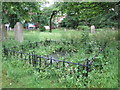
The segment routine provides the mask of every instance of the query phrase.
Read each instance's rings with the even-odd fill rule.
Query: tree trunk
[[[52,17],[51,15],[50,22],[50,31],[48,32],[52,32]]]

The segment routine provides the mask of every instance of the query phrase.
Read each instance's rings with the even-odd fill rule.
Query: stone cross
[[[18,21],[14,27],[15,35],[15,40],[20,41],[18,42],[22,42],[24,38],[23,37],[23,27],[21,23],[19,22]]]
[[[95,33],[96,29],[95,31],[95,26],[93,24],[91,27],[91,33]]]
[[[7,31],[4,24],[1,24],[0,27],[0,41],[3,41],[7,39],[8,37]]]

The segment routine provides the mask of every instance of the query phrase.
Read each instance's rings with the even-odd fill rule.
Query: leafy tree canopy
[[[32,15],[34,15],[36,13],[40,13],[41,12],[40,9],[40,4],[42,3],[34,2],[3,2],[2,4],[2,8],[3,12],[2,10],[3,17],[3,21],[1,22],[6,23],[10,22],[11,23],[11,27],[13,27],[16,22],[19,21],[23,21],[23,20],[27,21],[31,21],[32,19]]]
[[[56,5],[57,9],[58,7],[59,9],[63,14],[65,13],[67,14],[67,18],[63,20],[62,25],[74,28],[77,27],[77,26],[82,24],[87,25],[89,26],[93,24],[98,27],[111,26],[117,26],[118,22],[117,20],[118,18],[117,6],[117,2],[66,2],[60,3],[62,2],[57,2]],[[70,23],[71,20],[71,25]]]

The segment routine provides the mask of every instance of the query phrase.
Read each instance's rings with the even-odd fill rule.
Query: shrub
[[[85,30],[89,31],[90,29],[90,27],[88,26],[78,26],[77,28],[78,30],[82,30],[85,31]]]
[[[40,31],[45,31],[45,28],[43,24],[41,24],[40,27]]]

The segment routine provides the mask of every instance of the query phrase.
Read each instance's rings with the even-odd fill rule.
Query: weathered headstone
[[[66,32],[66,28],[64,28],[65,33]]]
[[[15,35],[15,40],[20,41],[18,42],[22,42],[24,38],[23,37],[23,27],[21,23],[19,22],[18,21],[14,27]]]
[[[1,24],[0,27],[0,40],[3,41],[7,39],[8,38],[7,31],[4,24]]]
[[[95,31],[95,26],[93,24],[91,27],[91,33],[95,33],[96,29]]]

